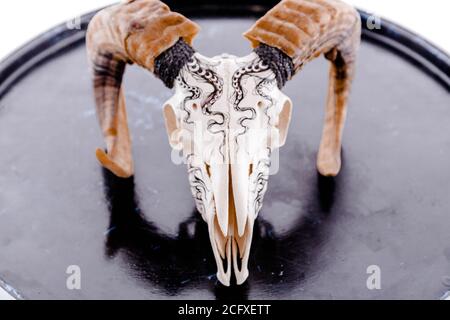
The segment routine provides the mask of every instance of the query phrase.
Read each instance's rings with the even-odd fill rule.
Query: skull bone
[[[181,152],[187,165],[190,185],[197,209],[207,223],[212,247],[217,266],[217,278],[224,285],[229,286],[233,269],[237,284],[242,284],[248,278],[248,262],[253,233],[254,222],[261,208],[270,172],[272,153],[285,143],[291,115],[292,101],[278,89],[274,73],[260,59],[255,53],[240,58],[225,54],[211,59],[196,53],[189,62],[181,71],[175,82],[175,95],[165,104],[164,111],[165,120],[171,146],[177,152]]]

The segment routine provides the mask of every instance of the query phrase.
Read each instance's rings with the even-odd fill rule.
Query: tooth
[[[234,243],[233,250],[233,264],[236,280],[238,285],[239,285],[245,282],[249,275],[248,268],[248,262],[250,251],[253,233],[253,220],[249,219],[247,222],[247,227],[245,235],[243,239],[236,239],[232,242]],[[239,248],[241,263],[241,268],[239,271],[237,264],[237,251]]]
[[[237,253],[238,250],[237,247],[238,246],[236,240],[233,240],[233,250],[232,248],[233,254],[233,265],[236,281],[238,285],[240,285],[245,282],[248,277],[249,274],[248,269],[246,263],[244,266],[244,260],[241,260],[241,270],[239,270],[237,263],[237,258],[238,260]]]
[[[230,275],[225,273],[219,268],[219,269],[216,275],[218,280],[225,286],[230,286]]]
[[[215,204],[218,223],[222,232],[223,236],[226,237],[228,233],[228,212],[229,208],[228,187],[229,180],[228,169],[228,165],[224,164],[211,164],[210,168],[211,178]]]
[[[216,275],[218,280],[225,286],[230,286],[231,270],[230,249],[228,244],[231,241],[227,241],[226,247],[227,247],[225,260],[227,258],[227,271],[224,270],[223,265],[223,260],[216,244],[216,236],[223,237],[220,233],[216,235],[215,219],[214,215],[208,220],[209,231],[209,235],[211,244],[215,259],[217,267],[217,271]]]
[[[215,237],[215,241],[217,245],[218,250],[222,259],[225,259],[226,239],[221,233],[221,231],[217,221],[217,218],[214,219],[215,232],[214,237]]]
[[[245,248],[247,243],[248,237],[248,233],[249,233],[248,229],[246,229],[243,236],[240,236],[236,238],[236,240],[238,247],[240,255],[241,260],[245,253]],[[247,225],[248,227],[248,224]]]
[[[231,171],[230,184],[232,184],[235,212],[236,210],[236,218],[238,233],[240,237],[244,234],[248,215],[248,193],[249,179],[248,172],[249,164],[239,161],[239,163],[231,165]]]
[[[225,286],[229,286],[230,285],[231,273],[232,269],[231,271],[232,252],[231,245],[232,239],[231,237],[227,239],[226,248],[226,254],[227,270],[225,273],[223,270],[223,265],[221,265],[219,270],[221,270],[220,279],[218,278]]]

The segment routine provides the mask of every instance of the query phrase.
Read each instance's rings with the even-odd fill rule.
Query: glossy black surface
[[[185,168],[172,164],[161,112],[163,102],[173,94],[150,74],[135,67],[128,68],[125,81],[136,168],[135,179],[120,180],[101,170],[96,161],[93,150],[103,144],[96,120],[84,45],[67,49],[35,68],[5,94],[0,102],[0,277],[15,288],[26,298],[110,299],[249,298],[299,299],[354,298],[396,299],[413,298],[437,299],[449,288],[450,266],[450,107],[449,91],[437,81],[403,58],[370,42],[363,42],[344,139],[344,167],[337,179],[321,179],[315,171],[315,157],[322,127],[328,76],[327,63],[323,58],[315,61],[284,88],[295,104],[288,142],[281,152],[281,171],[271,178],[263,209],[257,224],[250,262],[250,278],[244,286],[224,288],[215,279],[215,267],[205,226],[194,209]],[[195,45],[202,54],[210,56],[226,52],[242,56],[250,52],[249,44],[239,35],[253,23],[252,19],[200,20],[202,31]],[[82,291],[70,291],[66,287],[68,265],[79,265],[82,272]],[[381,266],[382,290],[368,291],[366,268],[371,265]]]

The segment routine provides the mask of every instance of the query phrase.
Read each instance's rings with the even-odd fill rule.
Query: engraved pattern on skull
[[[241,58],[227,55],[211,58],[207,58],[197,53],[181,71],[175,82],[175,94],[165,105],[166,121],[175,123],[168,123],[169,133],[172,146],[177,150],[181,150],[186,161],[191,189],[197,209],[209,226],[210,238],[218,269],[218,279],[225,284],[229,284],[232,268],[239,284],[245,281],[248,275],[247,267],[254,222],[261,208],[269,177],[272,152],[284,143],[280,141],[279,119],[281,111],[286,109],[290,116],[291,101],[278,89],[275,76],[268,66],[263,63],[255,53]],[[282,124],[282,131],[285,136],[289,120]]]

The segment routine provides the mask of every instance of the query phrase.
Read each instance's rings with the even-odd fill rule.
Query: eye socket
[[[193,110],[197,110],[198,108],[198,104],[197,103],[193,103],[192,108]]]
[[[205,163],[205,165],[206,171],[209,177],[211,178],[210,166],[209,165]]]
[[[265,105],[264,104],[262,101],[259,101],[257,104],[258,107],[261,108]]]

